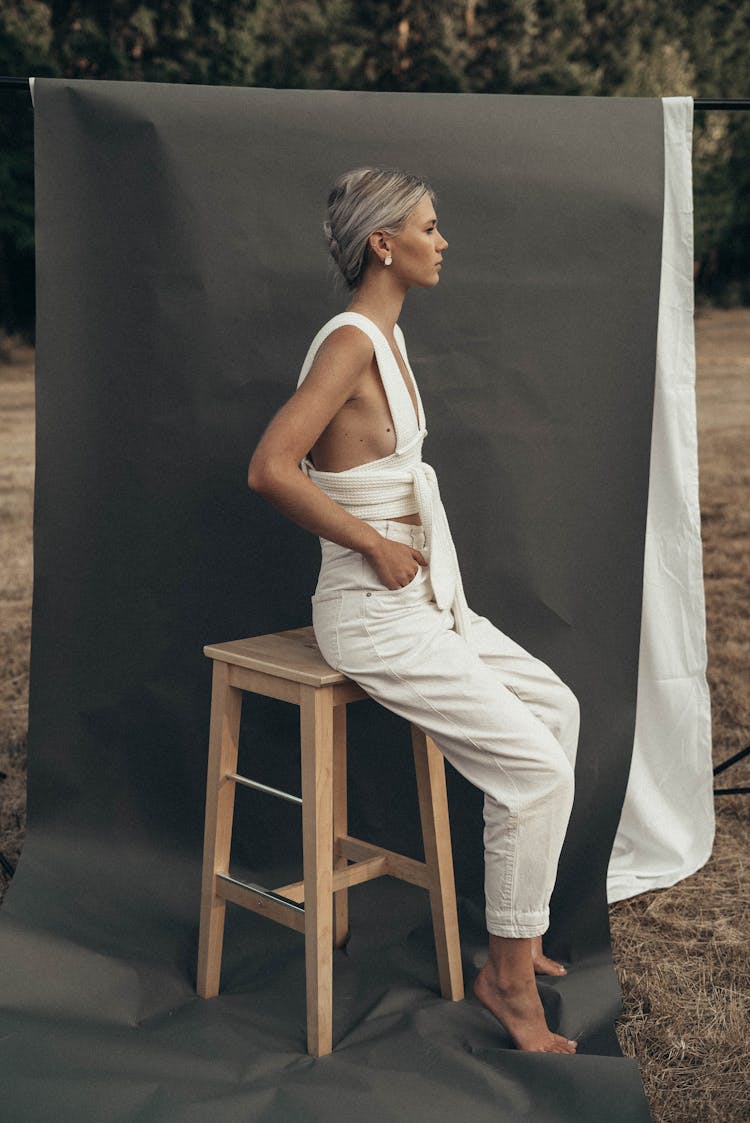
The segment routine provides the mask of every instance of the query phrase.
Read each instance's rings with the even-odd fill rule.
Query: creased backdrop
[[[35,83],[37,230],[37,451],[29,760],[29,824],[24,853],[1,915],[4,1103],[23,1120],[321,1120],[335,1112],[362,1120],[647,1120],[637,1066],[620,1056],[612,1024],[621,1007],[609,952],[605,880],[627,779],[634,732],[661,257],[664,174],[663,109],[659,99],[350,93],[38,79]],[[400,321],[428,416],[425,458],[437,468],[470,603],[555,668],[582,701],[576,803],[560,867],[546,949],[572,961],[568,978],[538,980],[550,1023],[582,1043],[576,1058],[520,1054],[470,992],[485,946],[481,794],[447,769],[468,999],[455,1005],[440,999],[426,893],[386,878],[351,891],[352,938],[334,957],[334,1055],[315,1061],[305,1053],[304,948],[300,935],[230,907],[221,996],[207,1004],[193,994],[211,669],[202,644],[309,623],[319,546],[246,489],[247,462],[265,423],[291,392],[311,336],[347,301],[330,277],[320,227],[327,188],[339,171],[365,162],[417,169],[436,187],[441,228],[451,244],[438,290],[409,293]],[[408,730],[368,701],[350,709],[350,831],[418,856],[418,818]],[[254,792],[238,794],[235,866],[265,885],[299,877],[302,849],[295,809]],[[285,790],[299,790],[297,713],[280,702],[245,703],[240,771]]]

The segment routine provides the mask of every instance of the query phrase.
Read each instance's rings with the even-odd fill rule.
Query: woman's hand
[[[364,555],[375,570],[382,583],[391,591],[409,584],[416,576],[419,566],[426,566],[427,562],[420,551],[403,543],[379,536],[379,542]]]

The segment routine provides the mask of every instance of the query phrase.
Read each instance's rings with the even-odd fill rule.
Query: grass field
[[[672,888],[646,893],[610,907],[613,953],[627,1011],[617,1030],[624,1053],[639,1063],[655,1123],[746,1123],[750,1115],[750,1061],[748,1054],[750,991],[750,795],[716,796],[717,836],[713,855],[703,869]],[[700,482],[709,661],[715,763],[750,744],[750,606],[748,594],[750,511],[750,309],[699,309],[696,316]],[[22,848],[25,818],[25,781],[32,572],[32,530],[34,451],[34,350],[7,339],[0,346],[0,556],[3,562],[0,589],[0,853],[0,893],[6,888]],[[750,785],[750,758],[718,777],[717,786]]]
[[[750,795],[716,796],[716,838],[712,856],[700,871],[671,888],[652,891],[610,907],[613,952],[627,1012],[617,1031],[624,1053],[637,1059],[656,1123],[748,1123],[750,1110]],[[696,314],[697,398],[701,510],[706,602],[709,684],[711,689],[714,763],[724,760],[750,744],[750,600],[747,581],[750,574],[750,309],[705,309]],[[750,786],[750,757],[717,776],[716,787]]]

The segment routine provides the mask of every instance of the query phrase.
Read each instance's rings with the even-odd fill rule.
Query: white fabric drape
[[[687,97],[663,98],[665,165],[664,215],[655,390],[648,501],[636,723],[632,762],[624,804],[608,868],[607,895],[609,903],[652,889],[672,885],[699,869],[712,853],[714,820],[710,703],[706,672],[705,610],[700,529],[695,386],[692,167],[693,98]]]

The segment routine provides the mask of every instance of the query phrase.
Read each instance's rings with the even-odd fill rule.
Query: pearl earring
[[[392,263],[392,256],[390,252],[390,250],[384,260],[384,265],[389,267]]]

